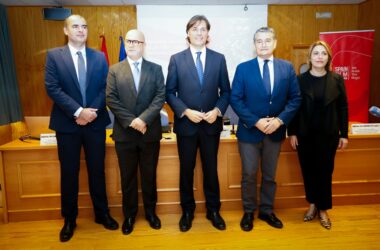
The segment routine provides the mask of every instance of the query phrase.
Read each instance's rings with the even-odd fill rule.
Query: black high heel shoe
[[[318,210],[315,205],[313,208],[309,208],[305,213],[303,219],[304,222],[307,222],[313,220],[316,216],[318,212]]]

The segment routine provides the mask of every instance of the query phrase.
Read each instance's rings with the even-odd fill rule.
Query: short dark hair
[[[259,33],[272,33],[274,41],[275,39],[276,41],[276,34],[274,29],[270,27],[262,27],[258,29],[257,29],[255,33],[254,34],[253,39],[255,43],[256,39],[256,34]]]
[[[82,19],[86,22],[87,22],[85,18],[82,16],[77,14],[73,14],[71,15],[64,20],[64,27],[67,28],[69,23],[69,20],[75,17],[78,18]]]
[[[186,26],[186,35],[190,29],[198,22],[203,21],[206,23],[206,27],[208,31],[209,31],[211,27],[210,23],[207,18],[203,15],[195,15],[189,20]],[[187,36],[187,40],[190,44],[190,41],[188,37]],[[208,43],[208,39],[207,42],[205,43]]]

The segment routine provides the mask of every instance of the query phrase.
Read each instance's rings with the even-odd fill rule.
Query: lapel
[[[274,84],[272,92],[272,96],[275,96],[279,93],[281,85],[279,84],[281,84],[279,74],[280,76],[282,72],[280,72],[281,69],[279,64],[281,63],[277,60],[278,59],[273,58],[273,67],[274,73],[273,71],[274,79],[273,84]]]
[[[126,83],[131,93],[133,93],[134,97],[137,97],[137,91],[135,85],[133,76],[131,67],[126,57],[121,63],[122,63],[123,67],[123,72],[121,73],[125,73],[126,79]],[[141,80],[140,81],[141,83]]]
[[[190,48],[188,48],[188,49],[184,51],[184,61],[186,62],[187,66],[187,67],[193,76],[193,78],[198,80],[199,87],[200,86],[200,80],[199,80],[196,67],[194,61],[193,56],[192,56]],[[206,61],[207,59],[207,54],[206,56]],[[206,64],[207,66],[207,61]]]
[[[95,62],[96,64],[95,55],[94,51],[93,51],[86,47],[86,61],[87,65],[86,74],[86,90],[90,82],[91,73],[94,65]]]
[[[70,76],[80,92],[80,86],[79,84],[77,75],[74,64],[73,59],[70,52],[68,45],[67,45],[61,49],[61,55],[63,59],[63,61],[67,68]]]
[[[260,68],[259,66],[257,57],[251,61],[252,63],[252,68],[253,72],[252,76],[254,77],[253,81],[254,83],[257,82],[257,88],[261,89],[257,92],[260,93],[264,96],[268,96],[268,94],[266,88],[265,88],[263,80],[261,74]]]
[[[327,72],[325,90],[324,94],[325,98],[324,99],[324,105],[326,106],[330,103],[336,99],[339,94],[337,85],[332,73],[331,72]]]
[[[300,87],[302,90],[304,95],[306,95],[313,100],[314,98],[313,90],[312,88],[311,81],[303,81],[302,85],[300,85]],[[306,73],[309,74],[311,73]]]
[[[213,53],[210,49],[206,48],[206,55],[205,68],[203,78],[203,86],[208,82],[206,81],[208,74],[209,76],[212,69],[213,61],[214,58],[212,53]]]
[[[140,76],[139,88],[137,94],[138,96],[140,92],[140,91],[143,87],[144,83],[145,84],[148,73],[150,70],[149,64],[143,59],[145,58],[143,58],[141,67]]]

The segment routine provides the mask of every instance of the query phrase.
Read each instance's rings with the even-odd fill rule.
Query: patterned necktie
[[[86,71],[84,59],[81,52],[79,50],[77,53],[78,57],[78,61],[77,59],[78,65],[78,79],[80,87],[80,89],[83,101],[83,105],[85,108],[86,104]]]
[[[140,77],[140,71],[138,66],[139,64],[139,62],[134,62],[133,65],[134,65],[134,69],[132,71],[133,76],[136,90],[136,92],[138,92]]]
[[[200,58],[200,56],[202,52],[196,52],[197,56],[196,61],[196,65],[197,73],[200,81],[201,87],[203,84],[203,67],[202,62]]]
[[[271,87],[270,76],[268,64],[269,60],[264,60],[263,73],[263,79],[264,85],[269,96],[270,94],[271,96]]]

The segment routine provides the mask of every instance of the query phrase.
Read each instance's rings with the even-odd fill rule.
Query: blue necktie
[[[196,65],[197,73],[200,81],[201,87],[203,84],[203,67],[202,62],[200,58],[200,56],[202,52],[196,52],[197,56],[196,61]]]
[[[139,63],[140,62],[134,62],[133,65],[134,65],[134,69],[132,71],[133,76],[136,89],[136,92],[138,92],[139,85],[140,75],[140,71],[138,67]]]
[[[77,53],[78,57],[78,61],[77,59],[78,65],[78,79],[80,87],[80,89],[83,101],[83,105],[85,108],[86,104],[86,71],[84,59],[81,52],[79,50]]]
[[[271,87],[270,76],[268,64],[269,60],[264,60],[263,73],[263,79],[264,85],[266,89],[268,95],[271,95]]]

